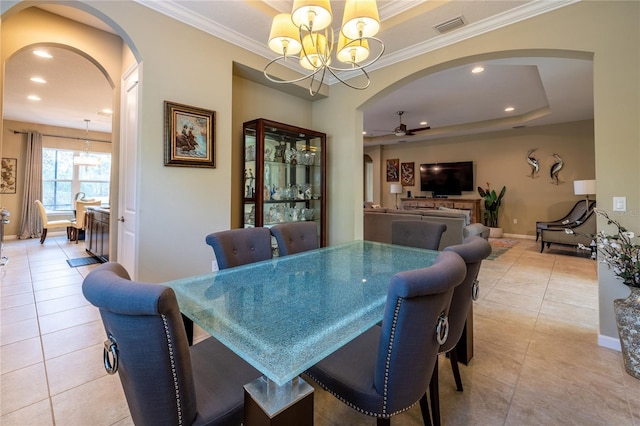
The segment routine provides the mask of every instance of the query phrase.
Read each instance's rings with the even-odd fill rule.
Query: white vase
[[[490,227],[490,233],[489,237],[492,238],[502,238],[503,234],[503,229],[499,227]]]

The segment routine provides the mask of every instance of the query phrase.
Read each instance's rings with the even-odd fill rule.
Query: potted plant
[[[636,238],[635,234],[624,227],[617,221],[613,219],[603,210],[595,209],[596,214],[606,219],[608,225],[614,225],[616,229],[616,234],[607,234],[602,230],[593,236],[595,246],[601,262],[608,266],[623,283],[630,288],[630,295],[625,299],[614,299],[614,308],[625,368],[628,374],[640,379],[640,335],[637,330],[640,323],[640,244],[633,242]],[[593,249],[580,244],[581,249]],[[573,234],[572,230],[568,229],[564,231]]]
[[[487,188],[486,190],[479,186],[477,188],[480,196],[484,198],[485,202],[485,206],[484,219],[485,225],[491,228],[490,237],[500,238],[502,235],[502,230],[498,225],[498,218],[499,208],[506,191],[506,187],[504,186],[498,195],[495,190],[490,188],[490,185],[487,181]]]

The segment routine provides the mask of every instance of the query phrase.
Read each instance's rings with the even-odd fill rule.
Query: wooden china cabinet
[[[243,215],[242,222],[245,227],[263,226],[268,227],[281,223],[300,221],[313,221],[317,224],[318,240],[321,246],[326,246],[326,157],[325,152],[326,134],[264,119],[256,119],[243,124],[244,158],[243,183]]]

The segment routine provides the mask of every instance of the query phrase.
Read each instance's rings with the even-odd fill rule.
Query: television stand
[[[451,208],[470,211],[470,222],[473,223],[481,222],[481,213],[480,208],[482,199],[478,198],[450,198],[446,199],[440,198],[401,198],[401,204],[400,208],[409,210],[414,209],[435,209],[442,207]]]
[[[433,198],[438,199],[446,199],[449,197],[446,195],[434,195]]]

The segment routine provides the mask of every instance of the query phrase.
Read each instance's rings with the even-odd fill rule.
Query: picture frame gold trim
[[[215,111],[181,104],[168,101],[164,101],[165,147],[164,166],[211,168],[215,168]]]

